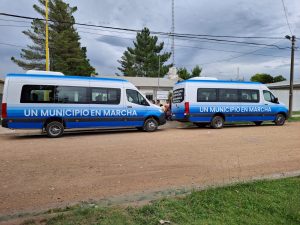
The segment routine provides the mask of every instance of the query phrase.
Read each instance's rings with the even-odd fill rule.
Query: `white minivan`
[[[214,128],[222,128],[225,122],[234,122],[249,121],[254,123],[257,125],[261,125],[263,121],[272,121],[277,125],[282,125],[284,124],[288,114],[288,110],[286,106],[278,101],[278,100],[268,88],[263,84],[255,82],[216,80],[216,78],[199,78],[199,77],[179,82],[175,85],[173,90],[172,111],[172,119],[183,122],[191,122],[200,127],[203,126],[209,125]]]
[[[149,131],[155,131],[158,127],[166,122],[164,113],[159,107],[152,104],[142,95],[134,85],[124,79],[110,78],[99,78],[79,76],[66,76],[60,73],[44,72],[30,72],[25,74],[9,74],[6,76],[2,103],[2,126],[7,128],[16,129],[41,129],[45,131],[49,137],[58,137],[62,135],[65,129],[78,128],[108,128],[135,127],[140,130]]]

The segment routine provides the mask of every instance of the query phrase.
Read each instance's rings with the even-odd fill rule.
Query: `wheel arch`
[[[156,116],[154,115],[151,115],[147,116],[144,120],[144,122],[150,118],[152,118],[156,120],[158,124],[159,122],[159,118]]]
[[[224,121],[226,121],[225,114],[219,112],[217,113],[216,113],[213,115],[211,119],[212,119],[216,116],[221,116],[222,117]]]
[[[287,117],[288,116],[286,112],[282,111],[280,111],[275,115],[281,114],[285,116],[286,119]]]
[[[51,117],[47,118],[44,122],[43,127],[44,129],[47,125],[48,124],[51,122],[55,121],[59,122],[63,124],[64,128],[66,128],[66,124],[64,119],[60,117]]]

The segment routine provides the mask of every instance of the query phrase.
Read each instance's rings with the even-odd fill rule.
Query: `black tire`
[[[151,118],[147,119],[144,123],[143,130],[147,132],[153,132],[157,130],[158,126],[158,122],[153,118]]]
[[[46,132],[48,137],[55,138],[61,137],[64,132],[64,127],[62,123],[57,121],[53,121],[53,122],[48,123],[45,128]]]
[[[194,123],[197,127],[202,128],[207,126],[207,123]]]
[[[254,124],[257,126],[259,126],[264,122],[260,121],[254,121]]]
[[[283,114],[279,113],[278,115],[277,113],[275,120],[274,121],[275,125],[280,126],[284,125],[284,124],[286,120],[286,116]]]
[[[224,118],[221,116],[214,116],[212,120],[211,121],[210,126],[215,129],[219,129],[223,128],[224,124]]]

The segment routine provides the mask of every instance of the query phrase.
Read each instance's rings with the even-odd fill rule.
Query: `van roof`
[[[201,83],[226,83],[231,84],[229,83],[234,84],[252,84],[259,85],[263,84],[259,82],[243,81],[238,81],[222,80],[183,80],[185,81],[180,81],[175,84],[181,84],[186,82]]]
[[[67,75],[67,76],[57,75],[53,75],[29,74],[17,74],[11,73],[13,74],[8,74],[5,76],[10,77],[18,77],[35,78],[45,78],[62,79],[72,79],[85,80],[89,80],[106,81],[123,82],[128,82],[127,80],[119,78],[99,78],[95,77],[77,76],[71,76]]]

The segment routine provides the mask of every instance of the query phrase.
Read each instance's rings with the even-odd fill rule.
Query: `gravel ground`
[[[38,211],[56,207],[60,207],[82,201],[97,200],[115,196],[127,195],[165,189],[206,185],[216,183],[225,183],[233,179],[238,180],[245,180],[253,177],[300,170],[300,123],[288,123],[281,127],[270,125],[256,126],[233,126],[218,130],[206,128],[188,128],[173,122],[152,133],[146,133],[134,130],[110,131],[92,131],[81,133],[71,132],[58,139],[50,139],[35,131],[11,131],[1,128],[0,133],[0,216],[23,212]]]

